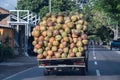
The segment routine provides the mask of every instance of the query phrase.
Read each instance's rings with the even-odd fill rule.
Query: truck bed
[[[64,68],[66,64],[66,68],[68,64],[69,66],[72,65],[72,67],[74,62],[79,62],[77,61],[81,62],[82,66],[83,65],[85,61],[85,57],[81,57],[77,58],[78,57],[74,57],[72,58],[63,58],[53,59],[47,60],[49,59],[42,59],[38,60],[40,65],[38,66],[40,67],[63,67],[64,65]],[[42,64],[48,64],[44,66]],[[59,65],[60,66],[58,66],[58,65]]]
[[[85,54],[80,57],[76,57],[66,58],[58,58],[44,59],[38,59],[38,64],[39,68],[44,68],[44,75],[49,74],[49,72],[54,71],[72,71],[70,70],[76,71],[80,71],[80,73],[82,69],[82,73],[86,73],[88,69],[88,54],[86,51]]]
[[[78,59],[82,59],[86,57],[81,56],[83,57],[77,57],[65,58],[57,58],[45,59],[38,59],[38,61],[48,61],[61,60],[69,60],[73,59],[71,60]]]

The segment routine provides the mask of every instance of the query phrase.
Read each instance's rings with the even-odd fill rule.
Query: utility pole
[[[51,0],[49,0],[49,13],[51,13]]]

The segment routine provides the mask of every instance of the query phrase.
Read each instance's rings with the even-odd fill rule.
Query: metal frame
[[[28,44],[28,36],[32,35],[31,34],[31,27],[33,26],[30,26],[31,24],[35,26],[36,24],[37,26],[37,22],[40,21],[40,17],[38,17],[38,19],[36,14],[34,14],[28,10],[10,10],[10,14],[9,21],[8,22],[11,27],[13,26],[11,25],[17,25],[19,28],[19,25],[25,25],[25,40],[24,53],[26,56],[29,56],[27,52]],[[14,20],[15,21],[12,20],[13,18]],[[23,14],[25,15],[20,15]],[[34,17],[34,21],[33,19]]]

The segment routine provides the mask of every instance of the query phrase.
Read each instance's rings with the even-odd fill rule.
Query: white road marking
[[[96,70],[96,74],[97,76],[101,76],[100,72],[97,68]]]
[[[95,51],[94,48],[94,44],[93,46],[93,58],[96,59]]]
[[[16,76],[23,73],[28,71],[34,68],[32,67],[33,68],[29,68],[25,70],[14,74],[2,80],[6,80]]]
[[[95,53],[94,46],[93,44],[93,55],[95,58]]]
[[[97,61],[95,61],[94,64],[97,65]]]
[[[96,60],[96,59],[95,55],[93,58]]]
[[[96,60],[95,50],[94,49],[95,49],[93,44],[93,58],[95,60]],[[96,70],[96,74],[97,76],[101,76],[100,72],[97,68]],[[98,65],[97,61],[95,61],[93,62],[95,63],[93,64]]]
[[[114,51],[119,54],[120,54],[120,51]]]
[[[93,57],[96,57],[95,53],[93,53]]]

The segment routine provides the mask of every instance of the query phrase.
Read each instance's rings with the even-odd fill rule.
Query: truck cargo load
[[[84,73],[88,70],[87,69],[88,53],[86,52],[88,48],[88,38],[86,33],[87,31],[87,23],[83,18],[83,14],[79,13],[80,14],[71,14],[62,13],[58,14],[48,14],[42,18],[41,22],[34,28],[32,32],[32,36],[34,37],[34,41],[32,43],[34,46],[34,51],[37,55],[37,59],[39,63],[39,67],[41,68],[45,68],[45,69],[44,73],[47,74],[51,71],[55,70],[56,71],[61,71],[69,69],[71,70],[71,69],[80,71],[81,69]],[[66,68],[68,69],[63,69]]]

